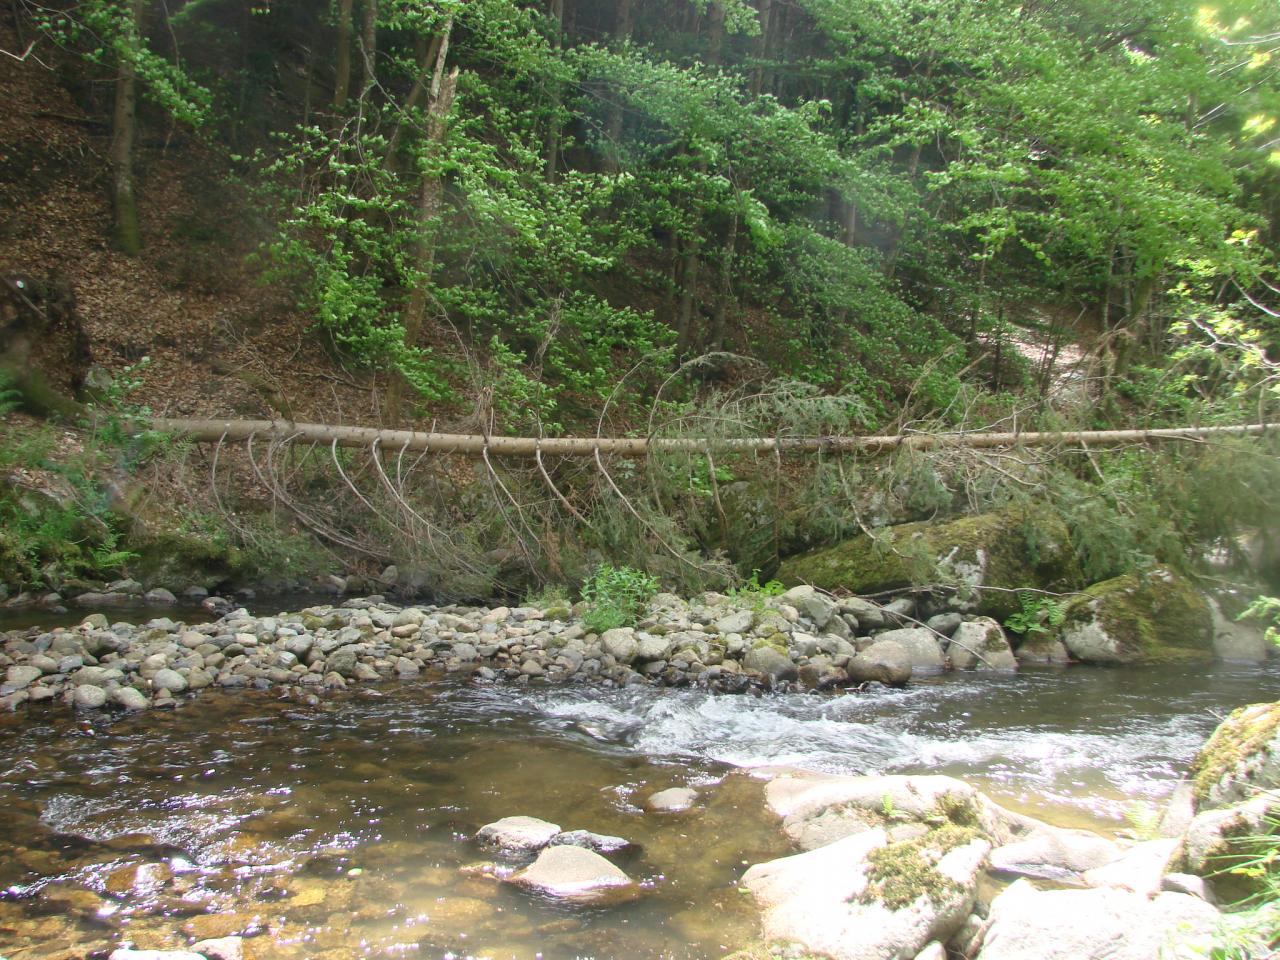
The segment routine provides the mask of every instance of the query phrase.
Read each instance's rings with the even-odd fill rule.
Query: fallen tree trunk
[[[1127,430],[1008,433],[927,433],[875,436],[716,438],[623,438],[567,437],[545,438],[491,436],[394,430],[285,421],[201,420],[155,418],[150,422],[153,429],[203,443],[236,443],[254,439],[309,442],[344,447],[366,447],[479,456],[507,456],[514,457],[606,455],[639,458],[654,452],[727,452],[731,453],[832,452],[876,454],[901,449],[971,448],[1069,446],[1099,447],[1159,441],[1202,441],[1220,437],[1253,436],[1280,431],[1280,424]]]

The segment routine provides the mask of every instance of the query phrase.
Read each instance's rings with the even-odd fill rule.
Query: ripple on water
[[[206,932],[243,925],[272,940],[272,957],[500,955],[715,957],[755,934],[755,918],[735,888],[745,866],[785,852],[780,835],[761,813],[761,783],[732,769],[786,764],[833,772],[937,772],[963,776],[1007,800],[1091,825],[1113,824],[1127,801],[1161,799],[1223,711],[1243,703],[1280,697],[1277,671],[1077,670],[995,678],[951,676],[900,690],[829,696],[726,696],[696,691],[390,684],[305,708],[259,695],[206,692],[197,706],[100,725],[97,738],[79,736],[73,720],[53,711],[0,741],[0,875],[15,883],[0,899],[0,952],[14,960],[30,955],[35,940],[61,939],[85,952],[126,931],[143,947],[180,946],[179,926]],[[625,836],[641,848],[620,865],[653,888],[643,899],[605,912],[569,909],[500,885],[463,867],[490,855],[468,839],[481,824],[512,813],[538,816],[571,828]],[[691,784],[703,794],[693,813],[672,818],[641,813],[649,793]],[[159,893],[123,893],[105,883],[153,862],[169,863],[172,874]]]

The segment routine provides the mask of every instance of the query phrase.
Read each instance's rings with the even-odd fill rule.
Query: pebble
[[[547,611],[527,607],[395,606],[376,596],[319,604],[291,613],[256,618],[219,597],[204,597],[203,605],[217,621],[187,625],[162,616],[139,626],[109,622],[104,613],[90,613],[79,625],[46,633],[30,630],[2,634],[5,672],[0,689],[0,707],[14,709],[27,703],[60,698],[84,711],[108,706],[130,711],[176,705],[176,697],[208,687],[279,689],[287,696],[305,698],[358,685],[453,673],[481,682],[504,680],[527,684],[579,682],[621,687],[632,685],[697,686],[729,692],[840,688],[867,679],[860,652],[873,644],[872,632],[915,610],[910,600],[882,606],[861,599],[835,600],[803,587],[747,606],[728,596],[708,592],[689,602],[667,593],[656,596],[636,627],[615,628],[596,636],[566,608]],[[945,611],[931,622],[943,632],[959,623],[954,611]],[[112,596],[141,596],[141,586],[124,582]]]
[[[80,709],[96,709],[102,707],[107,702],[107,693],[103,688],[86,683],[75,687],[74,700],[75,706]]]

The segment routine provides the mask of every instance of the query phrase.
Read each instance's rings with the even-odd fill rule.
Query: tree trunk
[[[723,49],[725,38],[725,21],[726,13],[724,5],[720,0],[713,0],[710,7],[709,20],[709,37],[707,63],[713,66],[721,66],[723,59]]]
[[[333,444],[344,447],[368,447],[375,442],[386,451],[428,451],[441,454],[512,456],[516,457],[609,455],[640,458],[655,452],[705,453],[708,449],[738,453],[815,452],[884,453],[899,449],[1039,447],[1083,445],[1099,447],[1158,441],[1197,441],[1220,436],[1259,436],[1280,431],[1280,424],[1095,431],[997,433],[919,433],[900,435],[864,436],[705,438],[678,438],[516,437],[431,433],[285,421],[232,421],[153,418],[149,428],[203,443],[233,443],[256,439]]]
[[[353,0],[339,0],[338,21],[337,26],[336,75],[333,102],[335,112],[342,112],[346,108],[349,92],[351,68],[351,45]]]
[[[439,175],[429,170],[423,173],[420,191],[418,216],[419,238],[415,259],[418,278],[412,290],[403,315],[404,343],[408,349],[415,348],[422,331],[435,253],[435,236],[443,210],[443,181]],[[430,156],[438,153],[443,146],[447,132],[447,122],[455,94],[459,70],[456,66],[446,77],[445,72],[452,22],[450,18],[441,33],[434,66],[428,106],[428,129],[424,149]],[[392,377],[387,399],[387,416],[392,425],[400,421],[404,381],[403,374]]]
[[[359,109],[362,119],[368,109],[373,88],[376,82],[378,0],[364,0],[361,35],[362,77]]]
[[[621,167],[619,146],[623,128],[623,107],[620,94],[616,90],[607,110],[604,134],[605,141],[604,158],[604,167],[606,173],[617,173]],[[615,44],[620,46],[629,40],[632,32],[632,0],[618,0],[613,37]]]
[[[732,220],[723,252],[719,288],[706,347],[707,350],[716,351],[723,349],[726,328],[727,312],[732,293],[732,274],[735,261],[737,236],[739,227],[739,217],[735,214]]]
[[[394,167],[399,144],[411,114],[425,95],[429,92],[435,64],[440,55],[441,48],[446,42],[451,31],[452,17],[445,21],[443,28],[428,41],[419,37],[416,43],[417,74],[413,84],[401,108],[403,119],[395,127],[389,139],[384,161],[385,166]]]
[[[136,59],[141,47],[140,31],[143,7],[142,0],[130,0],[124,31],[128,52],[122,55],[118,65],[111,139],[108,156],[111,178],[111,195],[113,215],[113,242],[117,249],[132,257],[140,252],[141,242],[133,175],[133,146],[135,137],[137,90]]]
[[[559,115],[562,101],[562,94],[558,84],[552,81],[549,99],[548,126],[544,144],[545,179],[550,183],[555,183],[558,179],[561,127]],[[554,23],[553,49],[560,50],[564,26],[564,0],[549,0],[549,13]]]
[[[692,341],[692,317],[696,286],[698,281],[700,263],[697,244],[689,240],[685,252],[681,274],[681,287],[676,329],[677,337],[677,357],[684,357],[690,349]]]
[[[750,83],[750,92],[753,97],[758,96],[762,93],[766,69],[765,64],[770,55],[770,41],[772,25],[772,12],[773,0],[759,0],[758,9],[758,15],[760,27],[760,36],[757,47],[757,56],[759,61],[752,71]]]

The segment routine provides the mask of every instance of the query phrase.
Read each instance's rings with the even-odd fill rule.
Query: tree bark
[[[431,37],[429,42],[420,37],[417,46],[417,74],[408,95],[401,107],[402,119],[395,127],[389,139],[384,161],[385,166],[394,167],[398,147],[411,114],[423,97],[429,92],[435,64],[440,54],[441,47],[446,43],[451,30],[452,18],[448,18],[440,32]]]
[[[378,0],[364,0],[361,35],[362,75],[360,98],[360,111],[362,118],[367,110],[373,88],[376,82],[377,32]]]
[[[141,44],[142,0],[130,0],[124,30],[127,52],[121,55],[115,93],[111,142],[107,153],[111,176],[111,195],[113,215],[112,239],[116,248],[130,256],[138,255],[142,247],[134,186],[133,158],[136,122],[137,85],[136,60]]]
[[[723,2],[713,0],[710,7],[709,20],[709,38],[707,64],[714,66],[721,66],[723,61],[723,49],[725,38],[725,23],[726,13]]]
[[[349,94],[351,67],[351,45],[353,0],[339,0],[336,48],[336,75],[333,102],[333,109],[338,112],[345,110]]]
[[[1221,436],[1259,436],[1280,431],[1280,423],[1136,430],[1005,433],[957,433],[819,437],[687,438],[507,437],[394,430],[285,421],[195,420],[154,418],[149,428],[202,443],[237,443],[251,439],[324,443],[347,447],[366,447],[375,443],[389,451],[410,450],[445,454],[515,456],[594,456],[597,451],[603,455],[642,457],[654,452],[685,452],[726,451],[738,453],[807,452],[842,452],[876,454],[902,449],[1033,447],[1085,445],[1099,447],[1162,441],[1198,441]]]
[[[757,48],[757,56],[759,61],[752,71],[749,90],[752,96],[758,96],[763,92],[766,68],[764,63],[770,55],[770,42],[772,23],[772,12],[773,0],[759,0],[758,7],[758,14],[760,29],[760,36]]]
[[[700,265],[697,244],[692,241],[687,241],[681,274],[681,287],[676,327],[677,339],[677,356],[684,357],[690,349],[692,341],[692,320],[693,306]]]
[[[557,182],[560,156],[561,125],[559,117],[562,101],[562,95],[558,84],[553,81],[550,88],[548,126],[544,144],[544,155],[545,177],[549,183]],[[553,49],[560,50],[564,26],[564,0],[549,0],[549,13],[554,23]]]
[[[606,117],[604,135],[605,140],[604,161],[605,173],[617,173],[621,167],[619,146],[623,129],[623,106],[620,94],[614,90],[613,99],[609,105]],[[615,44],[620,46],[630,40],[632,29],[632,0],[618,0],[613,37]]]
[[[739,216],[734,214],[723,250],[719,288],[706,347],[708,351],[722,350],[724,342],[728,307],[732,294],[732,276],[736,252],[736,246],[739,227]]]
[[[420,189],[418,217],[419,239],[415,258],[418,278],[412,290],[403,315],[404,345],[411,349],[415,347],[422,331],[435,255],[436,233],[443,210],[443,181],[438,174],[428,170],[423,173]],[[447,123],[455,95],[459,70],[456,66],[446,77],[445,72],[452,25],[450,18],[440,34],[432,77],[428,107],[428,126],[424,150],[430,156],[437,154],[443,146],[447,132]],[[404,381],[403,374],[392,377],[387,397],[387,417],[393,425],[400,421]]]

